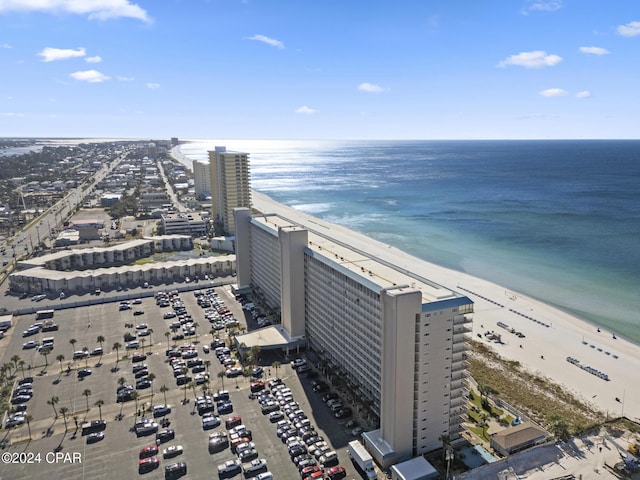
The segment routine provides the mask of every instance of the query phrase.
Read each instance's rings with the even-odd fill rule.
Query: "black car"
[[[351,408],[347,407],[338,411],[334,414],[335,418],[340,419],[348,418],[352,415],[352,411]]]
[[[143,389],[151,387],[152,383],[151,381],[145,378],[141,379],[136,382],[136,389]]]
[[[217,408],[218,414],[228,414],[233,412],[233,406],[231,402],[230,401],[226,401],[224,402],[218,403]]]
[[[187,474],[187,465],[183,461],[178,463],[173,463],[169,465],[165,466],[165,478],[169,479],[170,478],[177,478]]]
[[[142,362],[142,361],[146,360],[147,356],[144,354],[137,354],[132,357],[132,362],[136,363],[137,362]]]
[[[88,376],[92,374],[92,370],[88,368],[83,368],[79,370],[78,369],[77,375],[80,379],[81,378]]]
[[[172,429],[164,429],[156,433],[156,439],[160,441],[162,443],[166,442],[175,438],[175,431]]]

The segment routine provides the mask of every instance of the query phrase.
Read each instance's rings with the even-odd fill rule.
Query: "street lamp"
[[[40,238],[39,229],[39,225],[36,225],[36,228],[38,240],[38,246],[41,243]]]

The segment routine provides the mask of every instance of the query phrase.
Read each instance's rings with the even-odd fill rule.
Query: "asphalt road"
[[[3,430],[0,438],[12,443],[0,453],[13,455],[1,458],[8,461],[0,469],[0,478],[29,479],[45,477],[82,479],[143,478],[164,478],[164,466],[175,461],[185,461],[188,467],[187,479],[217,478],[216,465],[235,457],[229,450],[209,455],[207,444],[209,431],[203,431],[200,416],[194,412],[193,390],[185,392],[189,402],[183,405],[185,391],[176,385],[170,366],[166,362],[167,339],[164,334],[172,320],[163,319],[164,310],[157,306],[152,298],[146,298],[131,310],[119,311],[117,303],[108,303],[79,308],[56,311],[54,319],[60,326],[59,331],[42,333],[31,338],[38,340],[43,336],[55,336],[55,347],[45,366],[45,358],[34,350],[22,350],[22,331],[35,320],[34,315],[23,316],[12,330],[2,361],[8,363],[14,354],[25,360],[25,374],[34,376],[34,398],[28,403],[28,413],[34,418],[31,422],[31,441],[26,424],[11,430]],[[152,389],[141,390],[140,409],[165,402],[160,386],[167,385],[166,402],[173,406],[168,417],[176,434],[176,439],[160,446],[182,445],[185,453],[171,460],[160,459],[160,468],[145,474],[138,474],[138,453],[141,448],[154,443],[154,436],[139,438],[130,430],[137,418],[135,402],[116,403],[115,393],[119,378],[124,378],[127,383],[135,384],[131,361],[124,358],[124,347],[117,353],[111,348],[116,341],[125,346],[123,333],[136,330],[124,327],[125,323],[145,323],[154,331],[145,344],[154,343],[145,363],[156,377]],[[290,460],[286,447],[275,434],[275,426],[261,413],[259,403],[249,399],[249,378],[218,380],[216,374],[223,369],[213,353],[203,354],[202,345],[211,341],[210,327],[192,292],[179,295],[198,326],[198,345],[199,357],[210,361],[211,390],[223,387],[231,392],[235,415],[241,415],[244,424],[252,430],[260,457],[267,459],[269,469],[277,479],[299,479],[298,471]],[[317,394],[310,391],[308,378],[299,378],[282,357],[278,374],[292,390],[294,396],[319,432],[338,452],[341,465],[347,468],[348,478],[360,478],[346,455],[346,444],[351,438],[332,416]],[[90,445],[75,427],[74,415],[79,423],[103,417],[108,422],[104,440]],[[104,336],[104,356],[72,361],[73,350],[98,347],[97,336]],[[216,289],[237,318],[244,320],[244,313],[229,291],[229,286]],[[68,408],[67,429],[61,416],[55,419],[53,407],[46,402],[58,397],[55,409]],[[92,375],[79,380],[75,370],[87,366],[93,370]],[[144,309],[144,315],[132,316],[135,309]],[[60,353],[65,357],[61,364],[55,359]],[[69,455],[55,458],[53,451]],[[105,402],[100,409],[95,405],[98,400]],[[202,391],[199,386],[195,392],[201,396]],[[23,375],[18,370],[17,379]]]

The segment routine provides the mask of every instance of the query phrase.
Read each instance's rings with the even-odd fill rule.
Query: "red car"
[[[312,465],[314,466],[305,467],[305,468],[301,470],[300,474],[302,479],[306,479],[309,476],[316,472],[320,472],[323,470],[317,465]]]
[[[261,381],[256,381],[258,382],[252,382],[250,385],[250,391],[254,393],[258,392],[264,389],[265,387],[265,383]]]
[[[306,477],[305,480],[320,480],[324,478],[323,473],[322,471],[316,471]]]
[[[139,461],[139,472],[141,473],[150,471],[158,467],[159,465],[159,459],[156,457],[150,457],[152,458],[147,458],[140,460]]]
[[[344,467],[339,466],[335,466],[327,470],[327,474],[328,478],[332,480],[336,480],[344,478],[346,476],[346,472]]]
[[[142,459],[146,459],[146,458],[155,456],[158,452],[158,448],[155,444],[151,446],[147,446],[140,450],[139,454],[139,458]]]
[[[238,425],[242,424],[242,420],[240,416],[231,416],[225,420],[225,425],[227,430],[228,430]]]

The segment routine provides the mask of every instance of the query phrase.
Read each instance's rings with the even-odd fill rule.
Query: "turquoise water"
[[[640,343],[639,307],[640,269],[640,141],[312,141],[202,140],[180,146],[188,160],[206,160],[208,150],[217,145],[250,153],[253,188],[283,203],[324,219],[345,226],[431,262],[486,279],[544,301]]]

